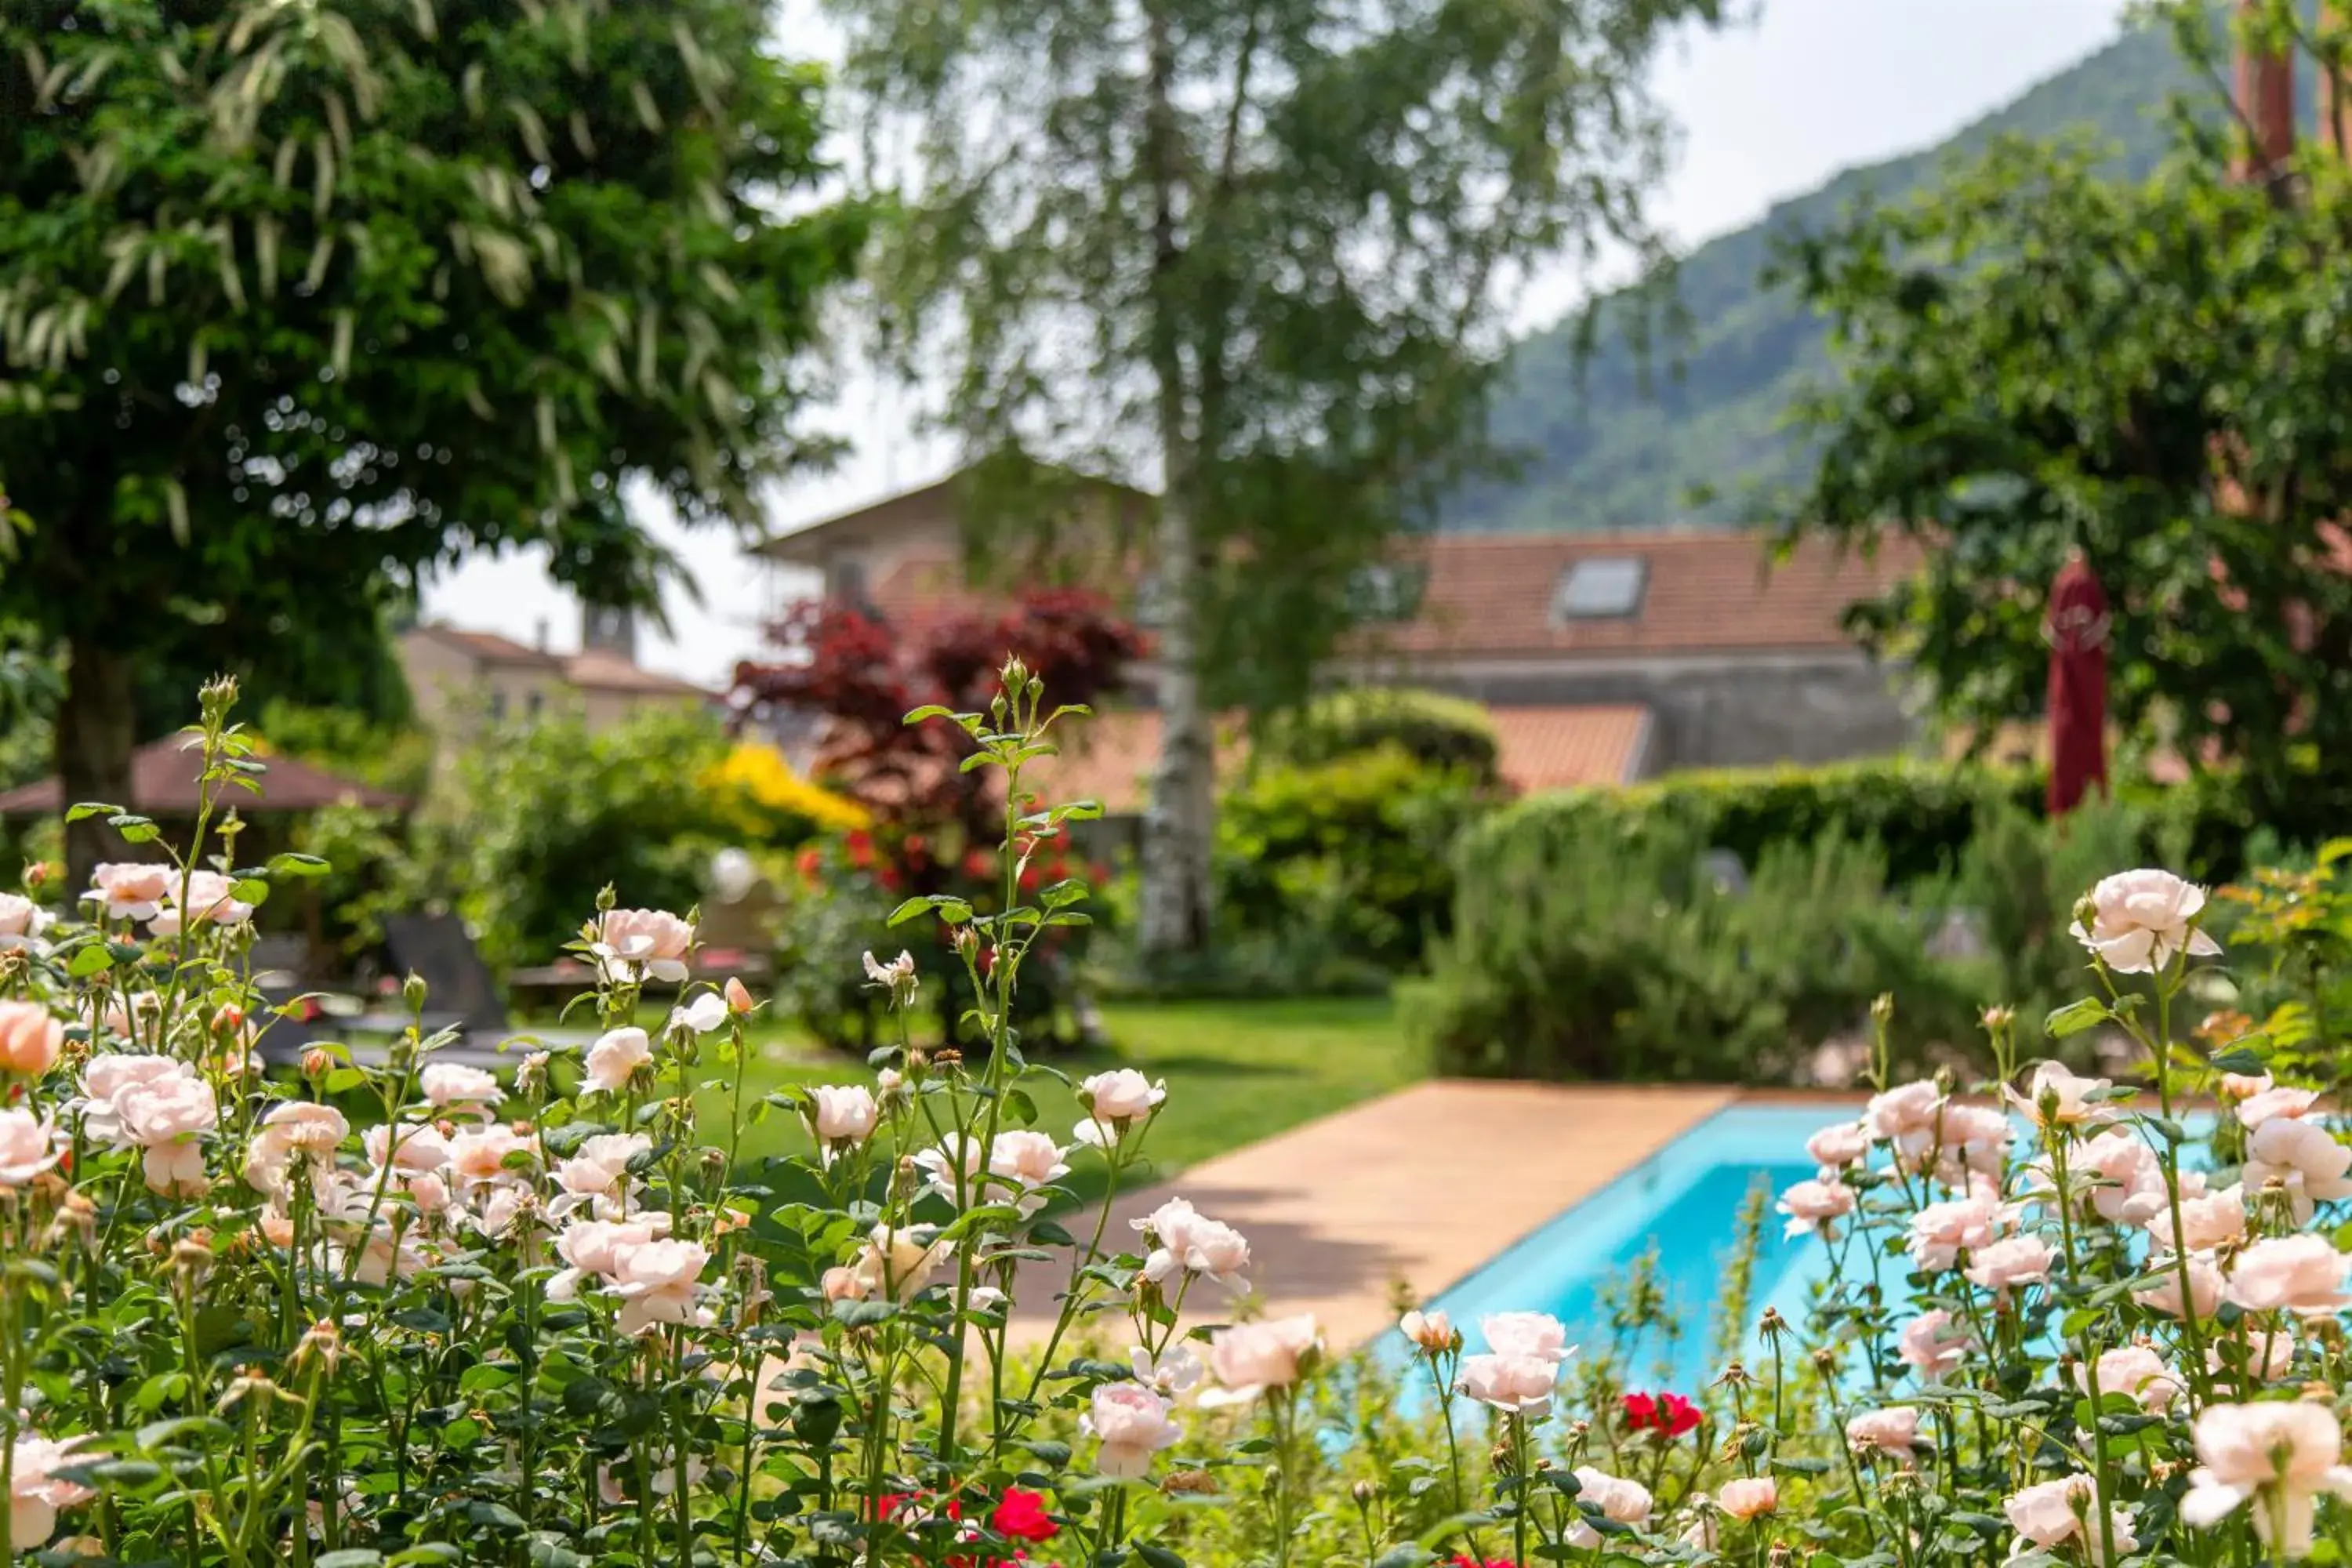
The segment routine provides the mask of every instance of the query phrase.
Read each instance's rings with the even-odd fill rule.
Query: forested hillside
[[[1639,358],[1603,319],[1598,352],[1580,371],[1570,325],[1533,336],[1523,344],[1492,416],[1497,437],[1525,455],[1516,477],[1469,488],[1446,510],[1445,525],[1460,529],[1580,529],[1734,520],[1753,487],[1792,478],[1805,457],[1801,439],[1782,428],[1783,416],[1804,381],[1826,369],[1822,327],[1781,290],[1766,290],[1761,281],[1777,234],[1822,226],[1864,190],[1887,200],[1924,187],[1950,160],[1969,158],[2003,132],[2053,137],[2076,128],[2117,145],[2119,168],[2144,173],[2163,149],[2162,107],[2169,91],[2187,85],[2187,73],[2161,34],[2133,32],[1931,149],[1841,174],[1819,189],[1775,206],[1762,221],[1700,246],[1682,262],[1677,289],[1689,316],[1688,336],[1654,351],[1645,388]]]

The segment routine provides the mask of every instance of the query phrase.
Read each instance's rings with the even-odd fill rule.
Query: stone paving
[[[1110,1222],[1125,1244],[1128,1222],[1177,1194],[1244,1232],[1253,1246],[1251,1281],[1275,1316],[1313,1311],[1335,1352],[1360,1346],[1390,1324],[1391,1291],[1401,1280],[1423,1298],[1433,1296],[1736,1098],[1734,1089],[1441,1081],[1420,1084],[1201,1163],[1171,1180],[1116,1200]],[[1062,1279],[1045,1269],[1024,1277],[1016,1292],[1015,1342],[1033,1342],[1049,1329]],[[1091,1233],[1092,1212],[1067,1224],[1074,1236]]]

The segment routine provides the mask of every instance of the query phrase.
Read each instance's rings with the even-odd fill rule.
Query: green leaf
[[[65,819],[68,824],[81,821],[103,813],[110,818],[123,816],[123,808],[116,805],[97,803],[79,803],[70,806],[65,815]]]
[[[273,855],[266,864],[269,874],[276,877],[320,878],[328,875],[333,868],[329,861],[315,855],[289,851]]]
[[[2044,1025],[2045,1033],[2053,1039],[2064,1038],[2110,1021],[2114,1016],[2108,1006],[2097,998],[2084,997],[2054,1010],[2047,1016]]]
[[[313,1568],[376,1568],[385,1561],[381,1552],[366,1548],[347,1548],[325,1553],[313,1560]]]
[[[88,978],[111,968],[114,959],[103,943],[92,943],[77,951],[67,963],[67,972],[69,976],[79,979]]]

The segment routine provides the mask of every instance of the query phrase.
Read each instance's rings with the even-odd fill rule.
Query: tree
[[[1643,87],[1651,55],[1678,22],[1719,19],[1720,0],[834,0],[850,35],[849,75],[891,148],[874,166],[900,188],[882,271],[909,369],[946,380],[945,422],[976,455],[1026,448],[1074,466],[1156,483],[1162,499],[1148,542],[1164,735],[1144,840],[1143,942],[1164,952],[1207,939],[1213,811],[1210,710],[1229,701],[1261,707],[1301,695],[1360,601],[1349,585],[1483,449],[1480,413],[1502,352],[1508,289],[1536,263],[1616,240],[1655,256],[1641,198],[1660,167],[1661,121]]]
[[[772,633],[791,657],[780,662],[739,664],[733,691],[744,708],[777,703],[823,714],[829,724],[814,768],[885,820],[929,832],[947,827],[961,846],[992,845],[1003,837],[1002,794],[994,773],[964,767],[973,749],[961,730],[940,718],[909,725],[905,717],[919,707],[936,705],[960,711],[984,711],[999,690],[999,673],[1010,652],[1044,683],[1049,704],[1088,706],[1115,690],[1145,647],[1134,628],[1113,614],[1107,601],[1082,589],[1024,592],[1014,608],[999,616],[960,615],[909,640],[854,605],[832,600],[804,604]]]
[[[1825,443],[1811,484],[1782,510],[1784,534],[1820,533],[1864,548],[1899,533],[1927,544],[1923,572],[1853,617],[1864,639],[1910,661],[1948,717],[1982,725],[2038,716],[2049,656],[2041,626],[2047,587],[2072,551],[2083,551],[2113,604],[2110,702],[2116,721],[2198,765],[2227,760],[2269,821],[2310,821],[2314,769],[2340,768],[2352,731],[2352,353],[2339,326],[2352,302],[2352,249],[2342,223],[2352,184],[2335,149],[2307,146],[2271,182],[2242,181],[2243,130],[2179,112],[2176,153],[2153,176],[2129,184],[2101,177],[2095,148],[2008,142],[1924,199],[1894,210],[1865,209],[1795,249],[1791,268],[1806,299],[1832,319],[1842,377],[1806,410]],[[2219,83],[2206,7],[2176,7],[2174,33],[2194,65]],[[2294,7],[2280,4],[2251,20],[2255,46],[2290,37]]]
[[[544,545],[556,576],[597,603],[649,604],[667,561],[631,521],[625,489],[656,494],[689,522],[755,520],[755,485],[819,449],[793,434],[817,296],[851,268],[865,221],[856,207],[779,208],[818,179],[819,73],[771,54],[758,0],[321,0],[297,7],[255,0],[23,0],[0,13],[0,475],[23,518],[0,561],[0,616],[29,622],[68,650],[56,757],[68,799],[124,799],[139,672],[154,652],[282,644],[328,661],[367,637],[398,585],[468,551]],[[78,869],[108,848],[94,820],[76,826]]]

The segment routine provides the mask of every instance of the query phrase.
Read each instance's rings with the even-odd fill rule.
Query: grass
[[[1426,1074],[1419,1054],[1403,1039],[1392,1003],[1384,997],[1115,1005],[1104,1009],[1108,1048],[1049,1058],[1050,1065],[1073,1078],[1124,1065],[1167,1081],[1168,1100],[1147,1144],[1156,1175],[1164,1177],[1215,1155],[1415,1081]],[[820,1083],[867,1080],[868,1075],[856,1057],[827,1053],[795,1035],[778,1029],[761,1037],[743,1090],[747,1108],[769,1091]],[[743,1158],[803,1151],[807,1139],[795,1114],[773,1110],[743,1134]],[[1031,1086],[1043,1129],[1065,1139],[1080,1116],[1076,1102],[1043,1079]],[[726,1125],[728,1093],[709,1090],[700,1107],[707,1137]]]

